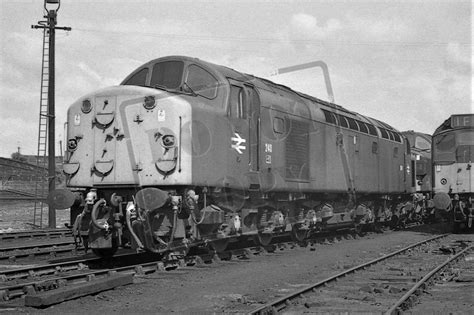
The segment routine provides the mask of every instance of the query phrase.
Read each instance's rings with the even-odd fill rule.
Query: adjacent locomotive
[[[411,150],[411,165],[412,175],[411,180],[416,192],[413,196],[413,207],[408,206],[404,208],[408,211],[406,211],[406,216],[407,222],[430,222],[435,221],[435,213],[432,199],[432,169],[431,150],[432,144],[431,135],[411,130],[401,132],[410,144]]]
[[[474,114],[463,114],[461,115],[453,115],[441,124],[436,130],[433,135],[433,189],[437,203],[437,207],[447,209],[449,206],[452,210],[454,228],[455,231],[466,228],[473,229],[474,207],[472,200],[474,197],[474,175],[472,169],[472,164],[474,160]]]
[[[134,247],[158,253],[185,252],[192,246],[211,246],[218,251],[223,250],[231,239],[251,237],[264,246],[278,233],[291,233],[296,240],[302,240],[310,233],[329,226],[358,226],[375,218],[389,220],[390,212],[409,198],[416,189],[412,183],[410,145],[401,133],[381,121],[352,112],[342,107],[295,91],[285,86],[194,58],[179,56],[171,56],[153,60],[136,69],[118,86],[106,88],[86,95],[70,106],[68,113],[66,160],[64,164],[68,187],[82,191],[82,200],[71,208],[74,217],[82,211],[75,226],[82,231],[91,248],[99,255],[112,255],[119,246],[129,243]]]
[[[411,153],[412,185],[414,185],[417,193],[426,194],[430,194],[432,189],[432,173],[431,148],[432,144],[431,135],[426,134],[409,130],[402,133],[411,145]]]

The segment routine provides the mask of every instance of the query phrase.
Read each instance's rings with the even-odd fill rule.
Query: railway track
[[[158,271],[165,271],[185,267],[189,268],[195,265],[209,264],[216,260],[225,261],[235,258],[246,260],[265,251],[270,252],[286,250],[302,246],[314,250],[313,246],[318,243],[328,245],[341,241],[345,238],[350,239],[357,237],[352,233],[339,234],[330,236],[326,234],[303,243],[295,243],[286,238],[275,239],[275,243],[267,246],[255,246],[251,240],[241,246],[230,246],[230,249],[220,253],[214,251],[190,253],[187,257],[164,257],[147,253],[136,253],[129,251],[124,252],[106,260],[95,257],[68,259],[60,262],[41,265],[31,265],[15,269],[0,271],[0,301],[9,301],[24,297],[27,294],[33,294],[66,286],[72,286],[92,280],[104,278],[118,273],[129,274],[146,274]]]
[[[94,257],[86,257],[65,259],[59,262],[40,265],[32,265],[8,270],[0,271],[0,301],[6,301],[15,300],[26,295],[59,288],[66,286],[72,286],[95,279],[100,279],[117,273],[134,274],[145,274],[157,271],[174,269],[197,264],[208,264],[217,259],[224,261],[229,260],[233,257],[240,259],[248,259],[253,255],[258,255],[264,251],[271,252],[290,249],[303,246],[315,251],[315,245],[319,244],[328,245],[345,240],[360,237],[351,230],[330,233],[322,233],[302,243],[293,242],[290,237],[275,238],[275,243],[268,246],[257,246],[251,241],[233,246],[229,246],[229,250],[219,253],[213,251],[193,253],[186,257],[173,257],[163,260],[160,256],[144,253],[138,254],[127,251],[115,256],[110,260],[105,260]]]
[[[84,251],[81,246],[77,246],[69,229],[52,229],[48,230],[42,230],[24,231],[4,233],[0,234],[0,264],[34,261],[38,259],[47,259],[54,258],[61,255],[75,255]]]
[[[84,248],[76,246],[75,242],[71,239],[65,239],[60,241],[39,243],[28,245],[22,245],[0,246],[0,263],[8,262],[12,262],[16,263],[21,262],[35,261],[39,258],[51,259],[61,255],[75,255],[84,253]]]
[[[0,233],[0,241],[4,242],[7,241],[29,240],[36,239],[46,239],[44,238],[51,239],[56,238],[71,237],[72,233],[70,229],[48,229],[25,231],[21,231]]]
[[[253,310],[250,314],[274,314],[282,311],[295,313],[308,312],[337,313],[350,311],[366,313],[380,313],[395,314],[406,309],[413,304],[416,299],[439,274],[473,249],[472,245],[465,242],[458,242],[452,243],[453,239],[449,234],[444,234],[422,241],[368,262],[351,268],[318,282],[291,293]],[[445,255],[436,255],[443,253],[443,249],[449,254],[453,254],[447,260]]]

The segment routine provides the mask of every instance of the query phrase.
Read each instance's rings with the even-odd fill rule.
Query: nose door
[[[119,128],[117,128],[116,105],[116,96],[103,96],[95,98],[95,116],[93,120],[92,127],[94,131],[94,152],[90,152],[93,154],[93,165],[91,169],[91,172],[93,176],[93,183],[98,185],[103,184],[113,183],[115,179],[116,149],[116,144]]]

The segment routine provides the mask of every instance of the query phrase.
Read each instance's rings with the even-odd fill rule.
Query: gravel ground
[[[187,267],[172,271],[155,273],[135,278],[134,284],[59,304],[42,310],[30,308],[17,308],[9,310],[18,313],[49,314],[102,314],[119,313],[140,314],[163,313],[242,313],[247,312],[266,302],[349,268],[410,244],[433,236],[436,232],[426,231],[398,231],[368,235],[363,238],[342,240],[332,245],[316,245],[316,251],[305,248],[279,250],[274,253],[264,253],[246,260],[233,259],[195,267]],[[465,305],[452,303],[446,313],[464,314],[470,301],[466,296]],[[426,309],[422,308],[415,313],[423,314]]]
[[[21,230],[30,230],[33,228],[34,208],[34,201],[24,201],[0,200],[0,233],[5,232],[11,232]],[[56,227],[60,228],[64,228],[64,223],[69,223],[69,210],[58,210],[56,213]],[[43,210],[43,214],[42,219],[43,227],[48,227],[48,205],[44,203]]]

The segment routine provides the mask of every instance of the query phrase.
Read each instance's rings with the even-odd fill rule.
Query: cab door
[[[240,178],[239,182],[245,182],[250,185],[254,184],[258,184],[258,177],[256,173],[259,169],[259,144],[260,104],[260,100],[257,92],[253,86],[245,83],[233,80],[229,80],[230,84],[230,92],[227,112],[230,125],[230,145],[228,157],[228,171],[233,174],[235,178]]]
[[[249,114],[247,118],[248,122],[249,134],[249,171],[254,172],[258,172],[260,167],[259,162],[260,153],[259,151],[260,143],[259,145],[260,119],[260,99],[258,94],[254,87],[249,85],[245,85],[245,89],[247,97],[248,111]]]

